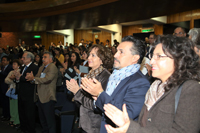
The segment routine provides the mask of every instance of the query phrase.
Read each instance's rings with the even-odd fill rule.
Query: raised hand
[[[77,93],[77,92],[80,88],[76,80],[72,79],[69,81],[70,80],[66,80],[66,85],[68,90],[75,94]]]
[[[34,76],[31,70],[31,73],[26,73],[26,75],[25,79],[27,79],[27,81],[31,81],[34,80]]]
[[[81,82],[82,80],[81,88],[82,86],[82,88],[93,96],[96,96],[96,98],[99,94],[100,93],[103,91],[102,87],[100,82],[94,78],[93,79],[89,79],[85,77],[86,78],[82,78]]]
[[[105,113],[108,117],[109,118],[118,126],[120,127],[114,128],[113,127],[109,125],[105,125],[106,129],[108,133],[126,133],[130,124],[130,120],[128,116],[127,110],[126,109],[126,105],[124,104],[122,108],[123,112],[121,110],[110,104],[105,104],[104,107]]]

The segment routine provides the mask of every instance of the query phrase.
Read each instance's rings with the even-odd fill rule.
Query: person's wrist
[[[104,90],[102,90],[98,93],[97,97],[97,99],[100,95]]]
[[[35,78],[30,82],[34,83],[35,82]]]

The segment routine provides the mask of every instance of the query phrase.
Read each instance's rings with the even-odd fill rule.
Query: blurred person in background
[[[188,34],[189,35],[189,39],[191,39],[194,44],[194,49],[197,55],[198,54],[200,57],[200,28],[193,28],[192,30],[191,28]]]
[[[8,88],[8,84],[5,83],[5,79],[11,70],[13,70],[11,65],[10,64],[10,58],[9,60],[8,56],[4,56],[0,59],[2,59],[1,62],[0,78],[0,100],[2,107],[2,112],[1,121],[9,121],[10,117],[9,99],[6,95],[5,95],[9,87]]]
[[[19,125],[20,124],[18,112],[18,99],[14,99],[10,98],[10,117],[11,115],[10,122],[8,124],[13,127],[16,127],[16,129]],[[16,88],[16,83],[14,81],[16,77],[15,77],[14,73],[15,71],[20,72],[20,65],[21,67],[19,60],[15,59],[14,58],[12,65],[13,70],[11,71],[10,72],[7,76],[5,80],[5,83],[8,84],[9,84],[9,88],[17,89]],[[16,90],[15,91],[16,93]]]

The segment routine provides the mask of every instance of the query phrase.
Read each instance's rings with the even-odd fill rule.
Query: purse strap
[[[175,118],[175,117],[178,105],[181,93],[182,88],[183,84],[187,81],[185,81],[182,83],[181,84],[178,89],[175,96],[175,111],[174,120]]]

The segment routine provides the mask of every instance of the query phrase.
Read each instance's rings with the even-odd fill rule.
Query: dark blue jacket
[[[1,93],[5,94],[7,92],[8,88],[8,84],[5,83],[5,79],[11,70],[13,70],[11,65],[9,64],[4,71],[2,71],[2,67],[1,66],[0,79],[0,89]]]
[[[101,93],[96,102],[96,106],[102,110],[104,112],[103,108],[104,104],[110,103],[111,104],[122,110],[122,105],[125,103],[130,118],[134,120],[137,120],[140,112],[143,106],[145,99],[145,95],[150,86],[150,84],[146,77],[140,72],[142,71],[139,71],[134,74],[122,80],[118,85],[110,97],[105,91]],[[110,119],[105,116],[105,114],[103,114],[101,123],[101,127],[100,132],[102,133],[106,133],[105,124],[109,124],[113,126],[115,126],[111,121]]]

